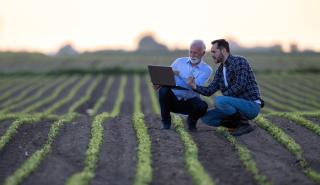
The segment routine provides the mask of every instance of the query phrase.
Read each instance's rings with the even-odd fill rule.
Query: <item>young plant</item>
[[[194,184],[201,185],[213,185],[215,184],[211,177],[210,176],[205,170],[201,164],[198,159],[198,149],[195,143],[189,133],[185,131],[184,126],[182,119],[178,115],[174,114],[173,115],[173,124],[175,128],[175,130],[178,134],[184,145],[185,153],[184,155],[186,168],[187,168],[188,172],[192,178]]]
[[[280,143],[285,147],[294,155],[303,171],[309,178],[311,180],[317,183],[320,183],[320,174],[312,169],[310,167],[303,155],[303,152],[300,146],[289,136],[281,129],[272,123],[261,116],[258,116],[255,120],[258,124],[258,126],[262,128],[268,132],[270,134]]]
[[[141,106],[140,83],[140,79],[138,76],[134,76],[134,105],[133,122],[133,126],[136,133],[137,141],[138,145],[137,154],[137,163],[136,174],[134,180],[134,185],[145,185],[149,184],[152,180],[151,154],[151,142],[150,137],[147,131],[147,127],[145,126],[144,119],[144,115],[141,111]]]

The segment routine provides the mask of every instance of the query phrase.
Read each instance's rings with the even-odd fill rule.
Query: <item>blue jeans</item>
[[[259,114],[260,110],[260,104],[256,103],[257,102],[249,101],[244,99],[226,96],[217,96],[215,99],[215,108],[213,109],[208,110],[207,113],[200,119],[206,124],[212,126],[219,126],[221,122],[221,120],[238,112],[240,113],[242,117],[246,118],[249,120],[253,119]]]

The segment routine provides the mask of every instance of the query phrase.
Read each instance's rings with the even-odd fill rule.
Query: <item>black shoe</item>
[[[160,129],[161,130],[170,130],[170,126],[166,126],[162,125]]]
[[[241,136],[241,135],[249,133],[254,130],[254,126],[253,128],[250,124],[240,124],[240,126],[236,128],[232,133],[231,131],[231,135],[236,136]]]
[[[220,126],[222,126],[228,128],[236,128],[237,126],[236,122],[234,121],[227,120],[223,119],[224,120],[221,120]]]
[[[169,130],[171,126],[171,124],[166,123],[162,123],[162,125],[160,129],[161,130]]]
[[[188,130],[191,131],[195,131],[198,129],[196,127],[197,121],[195,121],[189,118],[189,117],[187,118]]]
[[[190,127],[192,128],[188,127],[188,131],[191,132],[196,132],[197,130],[197,128],[195,127]]]
[[[224,117],[224,120],[229,121],[233,121],[242,119],[244,117],[238,112],[237,112],[233,114],[229,116],[228,115],[225,119]]]

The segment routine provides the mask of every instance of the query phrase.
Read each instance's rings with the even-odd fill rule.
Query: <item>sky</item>
[[[301,50],[308,49],[320,51],[320,0],[314,0],[181,0],[112,0],[0,0],[0,50],[27,51],[36,51],[48,53],[55,51],[63,45],[68,43],[73,45],[76,49],[81,51],[101,49],[121,49],[132,50],[136,48],[138,40],[143,33],[153,33],[158,41],[165,44],[170,48],[187,48],[193,39],[203,39],[209,47],[210,41],[221,38],[232,38],[244,46],[248,47],[257,46],[269,46],[276,43],[282,44],[286,50],[291,43],[297,43]]]

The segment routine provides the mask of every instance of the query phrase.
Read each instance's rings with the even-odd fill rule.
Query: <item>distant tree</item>
[[[235,39],[235,38],[232,37],[228,39],[229,45],[231,50],[234,51],[239,51],[247,49],[245,48],[239,44],[238,43]]]
[[[270,49],[271,51],[276,52],[283,52],[283,49],[281,44],[276,44],[270,47]]]
[[[290,46],[290,51],[291,53],[295,53],[299,52],[299,49],[297,44],[295,43],[291,43]]]
[[[165,45],[158,42],[154,39],[152,35],[146,35],[142,37],[138,43],[137,51],[168,51],[168,49]]]
[[[78,52],[70,45],[72,44],[66,44],[66,45],[59,49],[59,50],[56,55],[59,56],[74,56],[78,55]]]
[[[306,53],[311,53],[312,54],[317,52],[312,49],[306,48],[308,49],[305,49],[301,52]]]

